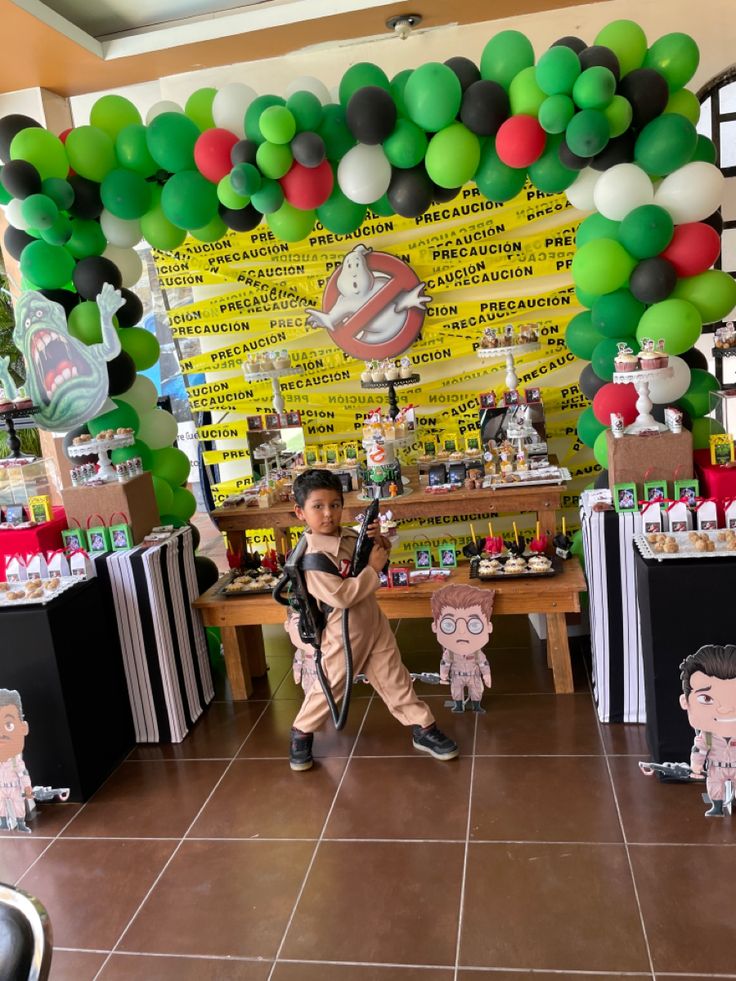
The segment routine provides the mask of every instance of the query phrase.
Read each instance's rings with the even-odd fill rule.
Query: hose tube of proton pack
[[[352,651],[349,634],[349,609],[344,609],[341,615],[345,665],[345,686],[341,705],[339,711],[332,691],[322,666],[322,653],[320,647],[315,647],[315,665],[318,678],[328,704],[333,722],[337,731],[343,730],[348,717],[353,680],[353,670]]]

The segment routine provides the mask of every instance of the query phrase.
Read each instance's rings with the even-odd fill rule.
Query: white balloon
[[[26,230],[29,226],[27,221],[23,218],[22,211],[22,201],[14,197],[5,207],[5,214],[9,224],[17,229]]]
[[[339,163],[337,176],[339,185],[342,191],[351,201],[361,204],[371,204],[383,196],[388,189],[391,178],[391,166],[381,146],[368,145],[359,143],[349,151]]]
[[[292,81],[286,88],[286,97],[288,99],[293,94],[298,91],[308,91],[315,95],[323,105],[330,103],[331,99],[330,93],[327,87],[320,79],[309,76],[300,76]]]
[[[176,103],[170,100],[161,100],[150,107],[146,115],[146,124],[150,124],[152,120],[162,113],[168,112],[183,113],[182,107]]]
[[[668,211],[676,224],[696,222],[708,217],[721,206],[726,178],[717,166],[703,161],[694,161],[673,172],[663,179],[655,194],[654,203]]]
[[[130,220],[121,219],[104,209],[100,216],[100,225],[109,244],[122,248],[130,248],[141,242],[142,234],[140,221],[136,219]]]
[[[575,181],[566,190],[566,195],[570,204],[574,207],[582,211],[592,211],[594,207],[593,195],[596,184],[600,176],[600,172],[588,167],[581,170]]]
[[[137,252],[131,248],[122,248],[112,245],[108,245],[103,252],[103,256],[111,260],[118,268],[121,274],[123,287],[132,288],[137,284],[143,274],[143,264]]]
[[[670,355],[669,360],[669,367],[673,369],[672,378],[653,378],[649,385],[650,397],[651,401],[656,404],[669,404],[683,396],[689,388],[691,377],[690,368],[682,358]]]
[[[147,413],[155,410],[158,394],[154,383],[145,375],[137,374],[133,385],[124,393],[116,397],[133,407],[141,418]]]
[[[227,84],[218,90],[212,104],[212,114],[216,126],[228,130],[241,138],[245,137],[244,122],[245,112],[252,101],[257,97],[257,93],[249,86],[243,83],[234,82]]]
[[[172,446],[176,440],[178,432],[178,428],[176,420],[172,414],[160,408],[156,408],[140,416],[140,424],[138,432],[138,437],[152,449],[160,449],[167,446]]]
[[[639,166],[629,163],[620,163],[601,173],[595,188],[594,195],[594,207],[605,217],[611,220],[620,221],[631,211],[640,206],[651,204],[654,199],[654,190],[651,179]]]

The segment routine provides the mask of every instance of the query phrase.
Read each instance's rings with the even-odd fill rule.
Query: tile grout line
[[[475,712],[473,742],[471,764],[470,782],[468,800],[468,810],[461,882],[458,916],[458,923],[453,981],[458,981],[459,973],[459,963],[462,934],[467,872],[471,826],[472,805],[476,757],[475,753],[477,741],[478,720],[479,716]]]

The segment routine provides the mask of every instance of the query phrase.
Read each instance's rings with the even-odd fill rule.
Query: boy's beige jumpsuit
[[[428,706],[418,698],[414,691],[411,677],[403,663],[392,631],[388,621],[378,605],[375,594],[379,586],[379,577],[374,569],[367,567],[356,576],[344,578],[326,572],[306,571],[307,588],[314,598],[332,608],[322,635],[322,665],[335,699],[342,698],[345,680],[345,665],[342,629],[342,611],[349,608],[349,633],[355,674],[362,671],[395,718],[404,725],[430,726],[435,720]],[[353,556],[357,535],[352,529],[342,529],[340,536],[328,536],[310,532],[307,536],[307,553],[322,553],[335,563],[336,571],[344,574]],[[319,729],[329,716],[329,707],[320,684],[315,684],[306,696],[294,723],[295,728],[305,733],[313,733]]]

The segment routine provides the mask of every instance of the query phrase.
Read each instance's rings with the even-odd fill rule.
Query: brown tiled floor
[[[139,746],[86,805],[47,805],[35,822],[33,837],[0,836],[0,878],[16,882],[47,904],[56,934],[52,981],[449,981],[510,981],[524,977],[588,979],[736,977],[733,906],[729,890],[736,873],[736,819],[705,820],[698,786],[664,785],[640,775],[636,761],[648,755],[642,726],[598,726],[582,656],[575,656],[576,694],[555,697],[544,650],[523,618],[499,618],[489,652],[495,687],[485,698],[486,715],[454,714],[444,705],[447,691],[427,684],[422,689],[444,729],[461,745],[461,759],[444,765],[412,751],[409,737],[366,686],[357,686],[347,729],[317,736],[313,772],[294,774],[287,767],[288,732],[299,703],[284,633],[267,628],[268,672],[249,703],[231,703],[224,677],[217,677],[217,699],[180,746]],[[407,663],[415,670],[437,670],[438,653],[428,624],[415,622],[396,626]]]

